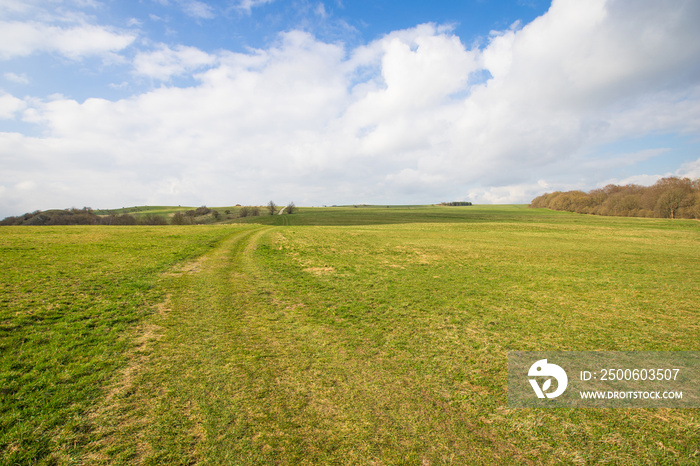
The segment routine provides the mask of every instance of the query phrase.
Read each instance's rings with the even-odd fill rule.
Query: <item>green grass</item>
[[[292,215],[268,215],[266,211],[261,211],[261,216],[235,219],[233,222],[280,226],[296,225],[301,226],[326,226],[383,225],[414,223],[510,223],[529,224],[533,223],[598,225],[624,228],[628,225],[633,225],[639,228],[674,228],[680,226],[698,226],[697,220],[680,220],[674,223],[655,223],[649,219],[620,217],[613,218],[554,211],[546,209],[530,209],[522,205],[500,205],[496,208],[490,205],[470,206],[387,206],[301,207]]]
[[[530,218],[532,214],[524,216],[522,206],[503,206],[496,212],[489,206],[451,207],[433,206],[345,206],[341,207],[300,207],[293,215],[262,215],[258,217],[246,217],[235,221],[245,223],[255,223],[269,225],[316,225],[337,226],[360,225],[414,223],[423,223],[427,222],[440,223],[493,221],[510,219],[514,216],[520,218]],[[549,212],[542,209],[543,213]]]
[[[157,286],[162,273],[177,263],[201,255],[230,233],[231,227],[218,227],[205,229],[169,227],[5,227],[0,230],[0,390],[0,463],[5,464],[30,464],[37,461],[62,462],[79,456],[82,446],[93,438],[96,427],[89,414],[95,403],[104,396],[103,387],[114,375],[114,371],[125,364],[128,351],[133,347],[133,329],[153,313],[152,304],[162,299],[164,291]]]
[[[697,464],[700,460],[700,409],[600,409],[517,410],[507,408],[507,350],[700,350],[700,224],[693,221],[593,217],[517,206],[405,207],[301,208],[297,214],[256,218],[273,225],[164,227],[73,227],[0,229],[2,256],[2,386],[16,390],[1,398],[3,463],[122,464],[555,464]]]
[[[137,217],[149,214],[168,215],[177,212],[184,212],[188,210],[194,209],[194,207],[180,206],[134,206],[132,207],[128,207],[113,209],[96,209],[95,212],[98,215],[113,215],[130,214]]]

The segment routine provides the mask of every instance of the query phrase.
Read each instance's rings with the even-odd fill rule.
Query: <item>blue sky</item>
[[[590,189],[610,183],[651,184],[663,176],[700,176],[700,3],[617,0],[382,2],[361,1],[209,0],[0,0],[0,217],[40,209],[89,206],[103,208],[145,204],[190,205],[264,204],[269,200],[300,205],[359,203],[428,203],[463,199],[478,203],[525,203],[541,193],[555,190]]]
[[[344,2],[336,0],[325,2],[276,0],[251,6],[243,2],[157,0],[113,1],[34,2],[47,12],[69,10],[61,14],[85,15],[90,23],[102,25],[135,37],[135,41],[120,53],[127,58],[133,58],[134,54],[155,44],[184,45],[212,53],[222,50],[244,53],[251,49],[263,49],[275,43],[281,31],[304,30],[320,40],[352,47],[368,43],[390,32],[414,27],[424,23],[450,25],[454,34],[467,44],[487,42],[490,31],[506,29],[517,22],[528,22],[546,11],[550,3],[543,1],[522,1],[496,2],[485,0],[434,2],[387,2],[365,1]],[[14,58],[11,63],[3,63],[3,68],[16,75],[29,77],[25,83],[5,79],[3,90],[29,92],[37,96],[47,96],[58,92],[79,100],[97,96],[113,99],[128,97],[132,92],[144,92],[158,82],[134,79],[131,67],[105,63],[100,55],[67,61],[54,53]],[[192,83],[188,76],[174,76],[168,84],[187,85]],[[10,9],[5,9],[8,19],[30,19],[34,9],[27,9],[27,14],[7,14]]]

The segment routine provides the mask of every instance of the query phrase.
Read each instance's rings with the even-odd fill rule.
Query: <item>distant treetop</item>
[[[632,184],[621,186],[611,184],[599,189],[595,189],[588,192],[578,191],[558,192],[548,193],[537,197],[530,202],[530,207],[600,215],[646,217],[700,219],[700,178],[692,180],[688,178],[668,177],[660,180],[652,186],[646,187]]]

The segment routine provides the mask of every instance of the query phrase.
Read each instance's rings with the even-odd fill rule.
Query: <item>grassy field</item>
[[[530,210],[520,206],[499,206],[498,210],[490,206],[450,207],[438,206],[343,206],[334,207],[298,208],[297,213],[290,215],[263,215],[259,217],[236,218],[235,222],[282,226],[294,225],[337,226],[370,225],[412,223],[462,223],[510,221],[527,222],[532,222],[544,215],[556,222],[558,218],[554,212],[544,209]]]
[[[302,209],[297,214],[254,218],[256,224],[173,227],[8,227],[0,229],[2,418],[0,444],[2,464],[589,464],[698,464],[700,460],[700,409],[586,409],[520,410],[507,407],[507,351],[512,350],[700,350],[700,226],[699,222],[586,216],[517,206],[434,207],[349,207]]]

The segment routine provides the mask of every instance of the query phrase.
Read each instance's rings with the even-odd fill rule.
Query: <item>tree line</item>
[[[74,208],[62,210],[36,211],[18,216],[7,217],[0,222],[0,225],[6,226],[13,225],[123,225],[164,225],[168,223],[167,219],[162,216],[154,214],[147,214],[137,217],[127,213],[122,214],[98,215],[90,207],[85,207],[81,209]]]
[[[195,209],[175,212],[170,218],[163,215],[148,213],[137,216],[128,213],[100,215],[88,206],[81,209],[74,208],[61,210],[36,211],[18,216],[7,217],[0,221],[0,226],[23,225],[165,225],[169,224],[178,225],[201,224],[233,219],[243,217],[261,216],[261,208],[257,206],[241,206],[235,211],[227,209],[223,212],[202,206]],[[271,200],[267,206],[268,214],[274,215],[279,207]],[[284,208],[284,213],[291,214],[296,211],[296,207],[292,201]]]
[[[467,201],[455,201],[453,202],[443,202],[439,205],[444,206],[472,206],[472,203]]]
[[[564,192],[558,191],[539,196],[531,201],[530,207],[599,215],[618,216],[700,219],[700,178],[693,180],[688,178],[669,177],[658,180],[653,186],[642,186],[633,184],[622,186],[610,184],[602,188],[585,192],[576,190]]]

